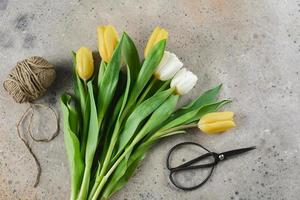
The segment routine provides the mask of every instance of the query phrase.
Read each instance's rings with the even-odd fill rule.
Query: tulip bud
[[[188,93],[195,85],[198,79],[197,76],[190,71],[189,71],[185,68],[183,68],[177,72],[171,81],[171,85],[170,83],[171,88],[175,88],[176,92],[178,95],[182,95]]]
[[[145,59],[146,57],[150,51],[154,46],[156,43],[164,39],[167,39],[168,37],[168,32],[166,30],[159,27],[156,27],[152,33],[147,43],[146,47],[144,51],[144,55]]]
[[[76,71],[80,78],[86,81],[87,80],[93,75],[94,70],[94,66],[92,52],[89,48],[83,47],[82,47],[76,51]]]
[[[198,127],[202,132],[207,133],[217,133],[226,131],[236,126],[233,120],[234,113],[232,112],[215,112],[213,113],[209,113],[203,116],[198,123]]]
[[[108,26],[99,26],[97,27],[98,39],[98,46],[100,55],[104,62],[109,62],[118,43],[118,34],[115,28],[111,25],[106,25]]]
[[[157,79],[164,81],[171,79],[178,71],[182,68],[183,64],[174,53],[171,53],[167,51],[165,51],[162,59],[160,63],[156,69],[154,74]]]

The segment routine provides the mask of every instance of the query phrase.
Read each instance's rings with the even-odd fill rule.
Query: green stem
[[[123,159],[126,155],[126,153],[128,153],[130,149],[128,148],[119,158],[110,169],[105,176],[104,175],[101,181],[97,187],[97,188],[95,192],[92,196],[91,200],[97,200],[98,196],[103,188],[103,187],[107,181],[110,176],[113,172]]]
[[[85,160],[85,167],[84,172],[83,179],[80,190],[78,198],[78,200],[86,200],[88,193],[90,181],[91,171],[92,166],[93,162],[94,154],[95,152],[87,158]],[[100,134],[100,128],[103,120],[104,119],[100,117],[99,120],[99,127],[98,134]]]
[[[166,80],[168,81],[165,81],[161,87],[156,91],[156,93],[160,92],[164,90],[169,86],[171,81],[170,80]]]
[[[176,131],[182,129],[196,128],[197,126],[197,124],[186,124],[188,125],[183,125],[172,128],[167,131],[170,132]]]
[[[183,125],[175,127],[165,130],[161,131],[159,130],[154,134],[150,137],[149,137],[148,141],[149,139],[150,141],[161,136],[162,135],[172,132],[175,132],[183,129],[196,128],[197,126],[197,124],[190,124],[186,125]]]
[[[137,102],[137,105],[139,105],[146,97],[152,88],[153,86],[156,82],[157,81],[155,77],[151,80],[151,82],[150,83],[144,91],[143,93]]]
[[[76,199],[77,191],[72,187],[71,186],[71,191],[70,200],[75,200]]]
[[[103,188],[108,179],[120,163],[125,157],[127,153],[129,153],[138,142],[143,138],[144,135],[141,131],[137,136],[123,153],[116,161],[112,166],[110,169],[102,179],[95,192],[92,196],[91,200],[97,200],[98,196]]]
[[[86,198],[87,192],[88,192],[90,177],[90,172],[91,174],[90,170],[91,166],[90,164],[88,165],[86,165],[84,172],[83,179],[80,191],[77,199],[80,200],[85,200]]]
[[[83,119],[83,123],[82,138],[81,153],[81,157],[84,158],[85,156],[85,152],[87,140],[87,133],[88,127],[88,123],[86,121],[88,120],[84,120],[89,116],[86,116],[86,112],[84,110]]]
[[[99,176],[96,177],[96,180],[90,193],[90,195],[93,195],[95,192],[97,188],[98,183],[99,184],[107,170],[108,167],[111,161],[111,156],[113,152],[114,148],[118,138],[118,135],[120,127],[119,123],[117,123],[115,127],[114,131],[112,135],[112,139],[111,139],[109,147],[104,160],[102,168],[101,168]]]
[[[84,158],[85,150],[86,146],[87,134],[87,130],[88,126],[86,118],[87,118],[86,113],[87,106],[86,106],[88,98],[86,97],[87,91],[87,84],[85,80],[84,82],[84,86],[83,91],[84,89],[84,93],[81,100],[80,99],[81,107],[81,112],[83,117],[82,118],[82,126],[83,126],[81,139],[82,143],[81,148],[81,157]]]
[[[122,122],[127,116],[130,111],[131,111],[133,107],[138,105],[142,103],[142,102],[146,97],[148,93],[149,93],[153,86],[157,81],[154,77],[144,91],[142,95],[138,100],[138,102],[135,101],[137,101],[136,97],[137,99],[136,95],[131,95],[128,100],[128,102],[124,110],[120,119],[121,119]],[[170,81],[166,81],[158,91],[156,91],[156,93],[161,91],[167,87],[165,86],[168,86]]]

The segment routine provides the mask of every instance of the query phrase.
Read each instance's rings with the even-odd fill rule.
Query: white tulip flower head
[[[189,71],[185,68],[182,69],[176,73],[172,80],[170,85],[171,87],[176,89],[176,93],[180,95],[183,95],[189,92],[195,85],[198,79],[196,75],[190,71]]]
[[[154,74],[156,78],[162,81],[165,81],[171,79],[183,66],[183,64],[175,54],[167,51],[165,51],[162,59],[160,63],[156,69]]]

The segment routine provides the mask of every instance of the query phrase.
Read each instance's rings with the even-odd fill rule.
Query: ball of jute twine
[[[48,87],[52,84],[55,79],[56,73],[53,65],[51,65],[48,61],[41,57],[33,56],[17,63],[17,64],[11,71],[7,79],[3,82],[3,86],[6,91],[10,94],[17,103],[29,102],[29,106],[26,110],[22,115],[16,126],[19,139],[23,142],[28,151],[34,159],[37,169],[37,173],[35,182],[33,187],[36,187],[39,183],[41,172],[41,166],[39,161],[37,157],[33,151],[29,143],[28,138],[21,134],[21,126],[24,122],[24,121],[29,115],[29,120],[26,132],[34,142],[50,142],[58,135],[59,131],[59,121],[58,116],[54,109],[48,106],[41,104],[32,104],[31,102],[37,99],[43,95],[46,91]],[[36,107],[47,109],[51,111],[56,121],[56,126],[54,131],[49,138],[36,138],[33,133],[32,127],[32,123]]]
[[[54,66],[49,63],[48,61],[41,57],[35,56],[19,62],[17,64],[10,73],[8,78],[4,81],[3,86],[6,91],[10,94],[17,103],[30,102],[37,99],[44,94],[47,88],[51,85],[54,80],[56,75],[55,71]]]

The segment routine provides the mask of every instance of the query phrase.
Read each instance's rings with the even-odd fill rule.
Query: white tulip
[[[165,81],[170,79],[182,68],[183,64],[174,53],[171,53],[167,51],[165,51],[162,59],[160,63],[156,69],[154,74],[156,78],[162,81]]]
[[[171,88],[175,88],[177,94],[182,95],[188,93],[195,85],[198,79],[196,75],[190,71],[189,71],[185,68],[182,69],[176,73],[171,82]]]

